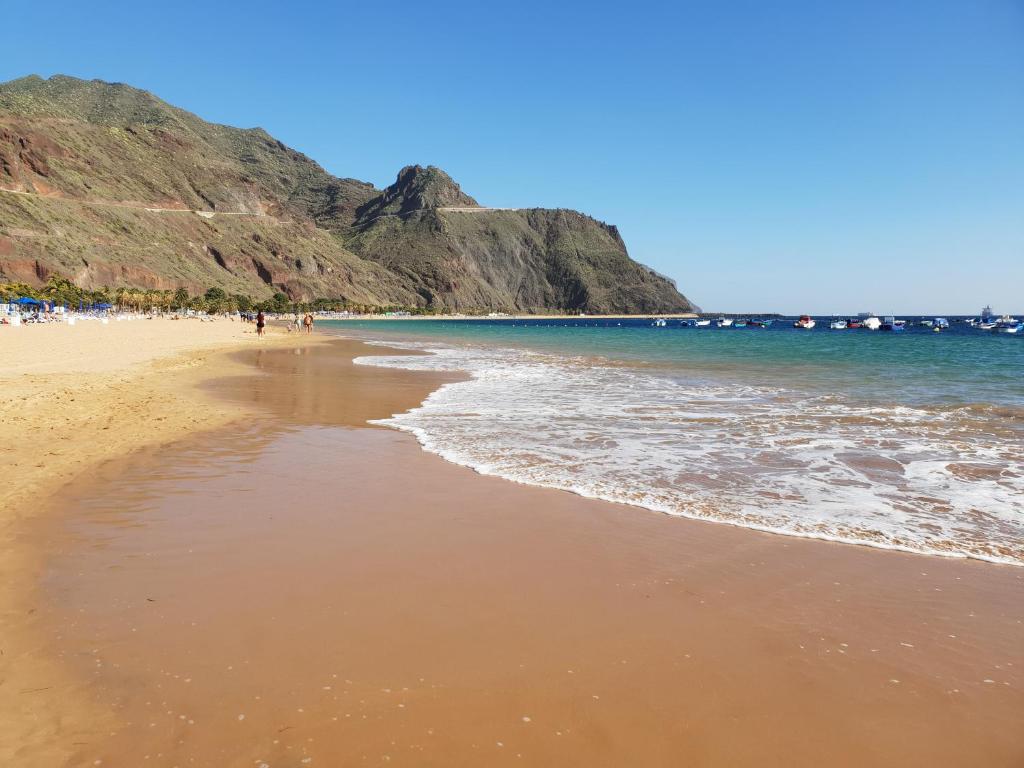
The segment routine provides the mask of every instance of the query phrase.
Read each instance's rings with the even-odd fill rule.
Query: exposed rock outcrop
[[[125,285],[196,290],[214,286],[260,299],[280,290],[296,299],[326,297],[379,305],[431,306],[439,309],[564,310],[595,312],[687,311],[691,306],[670,281],[631,260],[616,228],[569,210],[484,210],[439,167],[407,166],[385,191],[354,179],[338,178],[260,129],[240,129],[212,124],[127,85],[57,76],[47,79],[32,76],[0,85],[0,186],[10,192],[0,192],[0,278],[39,282],[55,271],[89,287]]]

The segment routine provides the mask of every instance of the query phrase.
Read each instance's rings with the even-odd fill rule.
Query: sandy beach
[[[414,406],[446,380],[442,375],[354,366],[351,358],[379,351],[354,341],[274,335],[258,349],[249,325],[138,321],[100,329],[26,328],[11,346],[2,385],[5,438],[3,640],[0,681],[0,760],[9,765],[187,766],[426,765],[1020,766],[1024,761],[1024,569],[811,541],[680,519],[479,475],[423,452],[410,436],[366,423]]]
[[[64,706],[59,688],[51,684],[62,672],[37,650],[28,628],[37,611],[31,596],[43,565],[39,550],[22,539],[26,525],[37,516],[46,514],[51,494],[72,479],[93,471],[107,461],[147,446],[158,446],[231,423],[245,416],[245,407],[206,396],[197,385],[208,378],[238,373],[242,366],[221,353],[251,345],[294,344],[298,338],[274,329],[257,343],[254,326],[238,322],[138,318],[119,321],[0,328],[3,369],[0,373],[0,424],[4,438],[0,447],[0,611],[4,632],[0,668],[0,756],[8,762],[28,747],[34,765],[57,765],[61,753],[53,737],[61,723],[75,719],[76,708]],[[22,691],[41,689],[30,697]]]

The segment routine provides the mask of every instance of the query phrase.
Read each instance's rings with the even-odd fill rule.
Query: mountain
[[[57,75],[48,79],[32,76],[0,84],[0,279],[39,283],[55,272],[85,287],[187,288],[196,293],[213,286],[262,299],[280,291],[299,301],[324,296],[362,304],[416,306],[447,310],[632,312],[687,311],[693,307],[667,279],[630,259],[617,229],[571,210],[484,208],[465,192],[438,167],[407,166],[384,191],[362,181],[332,176],[311,159],[279,142],[261,128],[241,129],[209,123],[134,87]]]

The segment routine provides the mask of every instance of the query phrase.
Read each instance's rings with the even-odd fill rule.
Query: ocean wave
[[[1024,566],[1024,430],[1000,409],[879,404],[768,386],[724,384],[706,376],[607,364],[594,358],[571,358],[517,349],[390,341],[385,345],[432,353],[418,356],[372,356],[356,359],[359,364],[418,370],[469,372],[471,379],[442,386],[418,407],[377,422],[412,433],[426,450],[485,474],[676,515],[737,525],[764,531],[936,555],[974,558]]]

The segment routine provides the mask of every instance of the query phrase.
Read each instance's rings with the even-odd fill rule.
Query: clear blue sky
[[[1024,313],[1024,0],[810,0],[674,2],[358,2],[87,2],[59,0],[8,9],[0,59],[0,79],[59,73],[135,84],[210,120],[246,127],[261,126],[334,172],[386,185],[406,163],[439,164],[486,206],[571,206],[619,226],[634,257],[678,279],[681,290],[707,309],[833,312],[977,312],[983,303]]]

